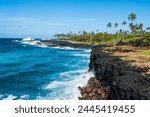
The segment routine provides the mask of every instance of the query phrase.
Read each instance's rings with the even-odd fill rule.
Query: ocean
[[[65,47],[64,48],[58,47],[48,47],[44,45],[38,46],[31,43],[25,43],[20,39],[2,39],[1,37],[0,42],[0,100],[77,100],[80,95],[78,88],[80,86],[84,86],[87,82],[89,78],[93,76],[93,73],[87,73],[88,69],[90,54],[90,49],[85,49]]]

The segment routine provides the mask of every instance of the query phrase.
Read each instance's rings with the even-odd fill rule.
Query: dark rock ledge
[[[90,48],[93,46],[89,44],[85,44],[71,41],[63,40],[42,40],[42,43],[50,47],[58,47],[56,46],[62,47],[66,47],[79,48]]]
[[[114,55],[104,51],[107,46],[101,46],[96,46],[92,47],[89,69],[90,71],[94,71],[95,75],[96,78],[92,78],[88,81],[87,85],[83,87],[79,87],[81,93],[81,97],[78,98],[82,100],[84,100],[88,99],[89,100],[97,100],[101,99],[116,100],[149,100],[150,98],[150,74],[146,72],[146,71],[150,70],[150,66],[148,67],[139,68],[135,66],[131,66],[129,61],[122,60],[119,56],[114,56]],[[111,49],[108,51],[117,51],[119,50]],[[128,54],[128,51],[124,51],[127,52]]]

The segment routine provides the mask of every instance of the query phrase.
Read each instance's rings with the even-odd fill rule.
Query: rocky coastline
[[[145,48],[141,48],[129,46],[125,46],[99,45],[100,46],[96,46],[92,47],[92,48],[89,67],[89,71],[94,71],[95,77],[96,78],[91,78],[88,82],[86,86],[82,87],[79,87],[81,93],[81,97],[79,97],[79,99],[88,100],[118,100],[146,100],[150,99],[150,56],[148,55],[143,55],[137,54],[137,53],[146,49],[150,49],[149,47]]]
[[[142,55],[137,53],[139,52],[150,49],[150,46],[139,47],[135,47],[130,45],[99,45],[95,46],[84,44],[74,42],[65,40],[43,40],[42,43],[48,46],[53,47],[57,46],[62,47],[83,48],[91,48],[91,52],[89,68],[89,73],[90,71],[94,72],[95,76],[95,77],[90,78],[86,86],[82,87],[79,87],[80,93],[81,93],[81,97],[79,97],[79,100],[146,100],[150,99],[150,56],[148,55]]]
[[[65,40],[42,40],[41,43],[50,47],[59,47],[57,46],[61,47],[65,47],[78,48],[90,48],[93,46],[90,44],[83,44],[71,41]]]

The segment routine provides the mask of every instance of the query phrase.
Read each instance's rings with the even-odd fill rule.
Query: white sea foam
[[[23,45],[21,46],[26,47],[28,45]]]
[[[33,39],[34,38],[29,37],[27,38],[25,38],[21,40],[13,40],[13,42],[19,42],[26,45],[30,45],[38,47],[47,48],[55,48],[69,50],[82,50],[86,52],[90,52],[92,50],[88,49],[84,49],[78,48],[69,47],[65,46],[67,47],[57,46],[53,46],[53,44],[49,44],[47,45],[46,43],[42,43],[41,41]],[[48,46],[50,45],[53,47]]]
[[[21,96],[20,96],[19,100],[26,99],[30,98],[29,97],[29,95],[23,95]]]
[[[89,60],[83,60],[80,62],[88,63],[91,61]]]
[[[25,38],[21,40],[15,40],[15,42],[21,42],[19,43],[23,44],[24,48],[25,47],[28,45],[30,45],[43,48],[48,48],[48,46],[40,41],[38,40],[36,40],[30,37],[26,38]]]
[[[56,47],[52,47],[50,48],[55,48],[68,50],[77,50],[77,48],[67,47],[55,46]]]
[[[91,51],[91,49],[86,49],[83,51],[90,53]]]
[[[50,89],[55,88],[61,85],[64,85],[65,82],[57,81],[55,81],[53,82],[47,86],[46,87],[45,89]]]
[[[82,87],[86,85],[88,80],[90,79],[88,78],[94,77],[94,74],[91,72],[87,73],[85,73],[77,76],[74,78],[74,82],[73,80],[72,83],[74,86],[73,88],[72,86],[72,90],[73,98],[71,99],[79,99],[77,98],[81,96],[80,92],[78,88],[80,85]],[[69,90],[68,89],[68,91],[69,91]]]
[[[11,94],[9,95],[10,94],[6,94],[4,95],[0,95],[0,98],[3,98],[4,101],[5,100],[16,100],[14,99],[21,100],[28,99],[29,97],[29,95],[16,96],[15,96]],[[6,97],[4,98],[2,97]]]
[[[18,40],[12,40],[12,42],[21,42]]]
[[[92,50],[90,49],[78,48],[71,47],[67,46],[64,47],[60,46],[55,46],[50,48],[56,48],[69,50],[82,50],[86,52],[90,52]]]
[[[40,45],[35,45],[38,47],[44,48],[48,48],[50,47],[46,45],[41,43]]]
[[[4,96],[0,94],[0,98],[2,98]]]
[[[21,41],[30,41],[35,40],[30,37],[27,38],[25,38]]]
[[[45,85],[45,90],[52,89],[50,90],[54,90],[49,94],[48,93],[48,97],[47,95],[46,99],[50,99],[61,100],[77,100],[80,95],[81,97],[78,87],[81,86],[81,87],[86,85],[88,80],[90,80],[88,79],[92,77],[95,75],[91,72],[86,72],[86,70],[80,70],[82,71],[78,70],[80,71],[74,71],[76,73],[80,73],[77,75],[70,75],[73,74],[73,71],[66,72],[60,74],[60,76],[64,78],[65,76],[68,77],[68,80],[60,81],[56,81],[52,82],[46,86]],[[45,97],[37,97],[37,99],[45,99],[45,98]],[[67,75],[69,76],[66,76]]]
[[[23,44],[36,45],[40,44],[41,42],[33,39],[29,37],[27,38],[22,39],[22,41],[21,41]]]
[[[9,96],[3,99],[4,100],[13,100],[17,98],[16,96],[12,95],[7,95]]]
[[[85,54],[81,53],[83,54],[73,54],[73,56],[78,56],[89,57],[91,55],[89,54]]]

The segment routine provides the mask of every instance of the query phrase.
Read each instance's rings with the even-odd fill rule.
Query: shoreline
[[[145,51],[150,50],[150,46],[139,47],[135,47],[131,45],[95,45],[81,44],[80,42],[76,42],[65,40],[46,40],[46,43],[50,43],[55,45],[56,46],[66,47],[81,48],[92,48],[91,51],[90,61],[89,66],[89,71],[93,71],[96,77],[92,77],[88,80],[86,85],[81,87],[79,85],[79,90],[81,94],[81,96],[77,99],[82,100],[127,100],[134,99],[132,100],[141,99],[150,99],[150,67],[150,56],[146,54],[142,55]]]
[[[91,51],[89,67],[89,71],[93,71],[95,76],[96,77],[89,78],[86,85],[81,87],[79,85],[79,89],[81,96],[77,99],[82,100],[127,100],[134,99],[132,100],[141,99],[150,99],[150,66],[150,48],[149,46],[143,47],[134,47],[130,45],[98,45],[82,44],[79,42],[70,41],[66,40],[42,40],[40,44],[47,45],[45,46],[52,47],[61,47],[82,48],[92,48]]]
[[[85,44],[78,42],[66,40],[43,40],[40,42],[48,46],[53,47],[58,47],[56,46],[62,47],[66,47],[79,48],[87,48],[87,49],[92,47],[94,45],[89,44]]]
[[[100,46],[96,46],[92,47],[92,51],[91,53],[89,69],[90,71],[94,71],[95,77],[96,78],[90,78],[86,86],[82,87],[78,87],[81,93],[81,97],[79,97],[79,99],[84,100],[145,100],[150,99],[150,47],[135,47],[127,45],[125,46],[118,46],[98,45]]]

